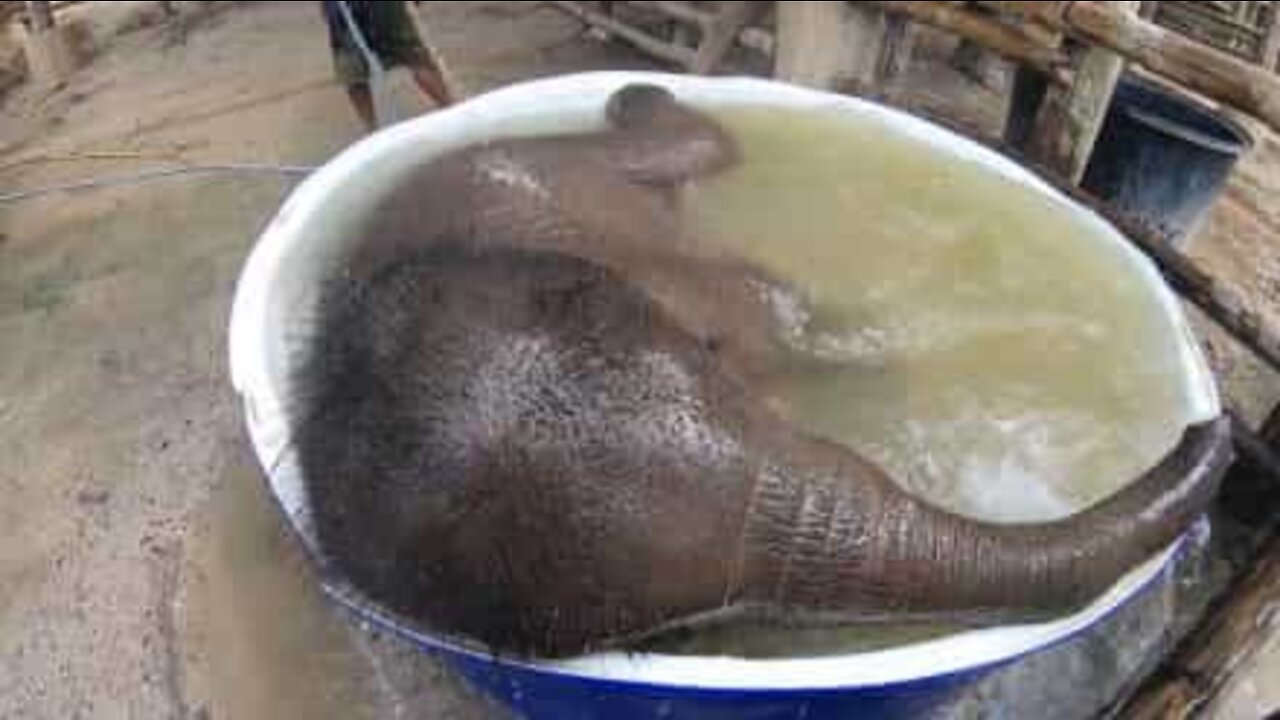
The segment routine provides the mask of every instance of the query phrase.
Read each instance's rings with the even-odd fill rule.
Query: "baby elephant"
[[[1231,456],[1228,425],[1221,419],[1189,427],[1163,460],[1112,497],[1070,518],[1041,524],[990,524],[943,511],[902,491],[883,471],[845,447],[804,434],[759,401],[734,354],[736,311],[713,343],[686,304],[698,302],[696,288],[668,286],[697,282],[697,271],[629,270],[626,258],[680,257],[655,194],[684,179],[731,163],[727,141],[711,122],[655,90],[630,88],[615,103],[614,126],[603,133],[497,145],[505,166],[485,179],[483,147],[443,159],[422,169],[419,187],[438,192],[452,180],[473,192],[449,213],[400,215],[331,284],[310,349],[293,382],[298,394],[292,425],[325,569],[425,629],[519,655],[561,656],[633,642],[670,628],[756,615],[785,621],[838,623],[920,617],[983,621],[1041,617],[1078,607],[1176,538],[1207,505]],[[588,193],[596,183],[610,198],[560,197],[557,187]],[[645,199],[634,215],[619,192]],[[642,97],[639,109],[616,113],[629,98]]]

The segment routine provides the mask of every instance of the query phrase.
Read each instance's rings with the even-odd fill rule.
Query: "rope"
[[[277,175],[287,177],[309,175],[315,168],[311,166],[240,163],[190,165],[173,168],[160,168],[124,174],[105,176],[79,181],[27,190],[0,194],[0,205],[17,203],[56,194],[80,192],[122,186],[135,185],[158,180],[190,175],[245,174]]]

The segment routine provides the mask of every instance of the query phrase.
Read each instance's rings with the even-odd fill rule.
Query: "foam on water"
[[[840,369],[791,373],[763,389],[804,428],[867,453],[909,490],[954,511],[1002,522],[1058,518],[1100,500],[1150,467],[1172,446],[1193,411],[1183,388],[1179,330],[1121,257],[1087,240],[1098,231],[1042,195],[969,163],[939,156],[912,139],[888,136],[866,120],[774,109],[737,109],[718,114],[744,147],[742,166],[688,188],[684,200],[686,226],[707,254],[740,254],[796,285],[811,306],[774,302],[781,318],[799,326],[818,315],[825,332],[810,346],[817,354],[846,360]],[[914,626],[791,632],[751,626],[700,632],[661,643],[666,651],[755,656],[839,652],[884,646],[947,632],[947,627]]]
[[[999,519],[1042,519],[1067,513],[1106,497],[1155,462],[1174,442],[1192,410],[1183,390],[1177,333],[1158,302],[1117,257],[1080,238],[1093,230],[1037,193],[967,163],[939,157],[912,140],[887,136],[850,119],[781,110],[739,109],[720,115],[744,146],[744,165],[688,189],[685,206],[688,230],[711,250],[739,253],[798,285],[826,324],[840,327],[822,340],[850,361],[841,370],[790,375],[769,390],[789,403],[795,419],[813,431],[866,451],[889,468],[905,485],[955,510]]]

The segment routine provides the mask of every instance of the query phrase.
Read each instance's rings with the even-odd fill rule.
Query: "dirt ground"
[[[0,718],[485,718],[499,714],[437,666],[340,618],[326,607],[266,497],[257,468],[248,452],[226,370],[225,332],[236,276],[254,240],[292,185],[289,178],[265,174],[188,178],[0,206],[0,513]],[[323,24],[315,3],[188,2],[176,21],[165,21],[152,2],[99,2],[73,7],[63,20],[81,26],[92,61],[61,89],[19,86],[0,104],[0,194],[182,161],[320,164],[359,136],[360,126],[331,74]],[[651,66],[633,53],[586,38],[575,23],[544,7],[510,1],[424,4],[431,36],[463,94],[524,78],[574,70]],[[1280,210],[1268,202],[1280,185],[1280,148],[1268,137],[1246,162],[1195,248],[1196,256],[1238,285],[1273,316],[1280,316]],[[999,88],[969,91],[957,107],[944,90],[955,78],[917,69],[889,95],[894,102],[957,111],[989,126],[1001,117]],[[1274,379],[1216,337],[1213,352],[1233,396],[1257,418],[1277,395]],[[1229,698],[1221,717],[1243,717],[1273,701],[1266,682],[1252,682]],[[408,112],[426,107],[399,77],[397,101]],[[1077,680],[1091,682],[1100,670],[1078,669]],[[91,153],[132,154],[105,160]]]

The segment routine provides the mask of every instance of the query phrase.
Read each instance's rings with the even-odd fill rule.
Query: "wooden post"
[[[1040,106],[1027,148],[1028,156],[1077,184],[1082,178],[1112,99],[1115,87],[1125,65],[1122,58],[1101,47],[1081,49],[1073,81],[1068,88],[1049,88]],[[1129,13],[1137,13],[1140,3],[1134,0],[1111,0],[1107,4]]]
[[[46,1],[27,0],[26,8],[30,24],[24,36],[24,50],[33,82],[38,85],[58,87],[65,83],[76,67],[76,58],[65,27],[60,27],[55,24],[51,3]]]
[[[722,2],[719,11],[714,18],[706,27],[703,37],[692,62],[691,71],[696,74],[706,74],[714,70],[733,47],[740,33],[765,7],[765,3],[745,1]]]
[[[865,92],[873,87],[884,34],[883,14],[864,3],[791,1],[777,3],[778,23],[776,50],[775,77],[789,82],[827,90],[851,86]]]
[[[1065,64],[1066,58],[1045,35],[1032,25],[1018,25],[1001,22],[991,15],[972,11],[965,6],[951,2],[935,2],[916,0],[876,0],[875,5],[890,14],[901,14],[916,21],[943,29],[975,42],[991,51],[1020,64],[1027,65],[1063,85],[1067,80],[1061,66]]]
[[[987,84],[993,59],[993,55],[981,44],[969,38],[962,37],[950,57],[949,62],[952,67],[979,84]],[[975,5],[970,5],[972,11],[979,15],[985,15],[991,13],[988,9]]]
[[[27,13],[31,24],[31,30],[35,32],[42,32],[53,28],[55,24],[51,3],[47,0],[26,0]]]
[[[1276,71],[1280,62],[1280,5],[1273,3],[1269,26],[1266,29],[1266,34],[1263,41],[1260,58],[1260,62],[1264,69],[1270,71]]]
[[[878,96],[884,96],[894,80],[905,72],[914,48],[914,34],[908,19],[900,15],[890,15],[885,18],[885,29],[873,78],[873,85]]]

